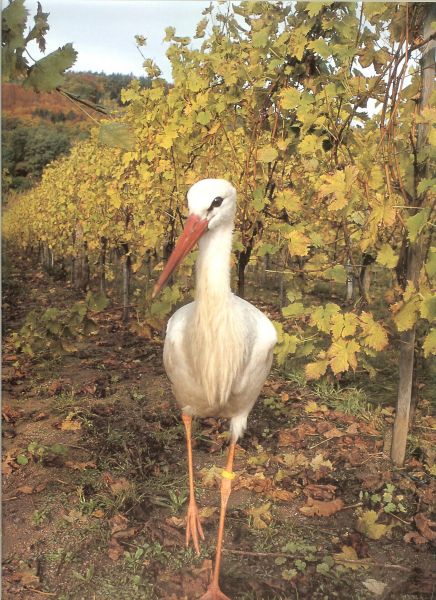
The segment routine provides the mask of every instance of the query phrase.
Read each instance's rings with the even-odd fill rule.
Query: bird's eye
[[[222,197],[218,196],[213,200],[209,209],[209,210],[213,209],[213,208],[221,206],[222,203],[224,199]]]

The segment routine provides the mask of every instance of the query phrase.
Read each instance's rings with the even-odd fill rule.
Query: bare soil
[[[102,599],[197,599],[205,592],[211,572],[219,506],[219,473],[213,470],[225,464],[227,423],[211,419],[197,422],[194,434],[197,495],[206,534],[200,557],[184,544],[184,526],[187,491],[184,433],[162,365],[162,341],[159,336],[147,340],[134,335],[120,321],[121,311],[114,304],[97,316],[99,331],[82,342],[76,352],[58,359],[43,354],[29,359],[17,354],[11,339],[30,310],[68,306],[78,297],[65,281],[57,281],[40,271],[29,259],[19,259],[9,268],[4,288],[3,455],[3,598],[18,600],[53,598],[60,600]],[[431,448],[436,433],[426,404],[418,409],[413,445],[405,469],[393,470],[386,454],[393,410],[343,411],[322,401],[313,389],[274,369],[250,418],[248,431],[237,450],[235,488],[229,503],[221,581],[223,591],[233,599],[429,599],[435,597],[435,492]]]

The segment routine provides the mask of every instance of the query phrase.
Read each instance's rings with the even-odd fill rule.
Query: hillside
[[[37,93],[29,89],[24,89],[19,83],[4,83],[2,86],[2,110],[3,116],[19,118],[33,118],[35,117],[50,118],[50,115],[65,115],[65,119],[72,121],[82,121],[86,119],[86,115],[73,103],[56,92],[48,93]]]

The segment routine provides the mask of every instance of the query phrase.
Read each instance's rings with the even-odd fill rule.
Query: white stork
[[[221,508],[214,570],[211,584],[200,600],[230,600],[219,589],[219,575],[225,515],[233,477],[233,461],[236,442],[246,428],[247,418],[259,394],[271,367],[274,347],[277,341],[276,331],[268,318],[254,306],[232,293],[230,283],[230,260],[236,203],[236,189],[224,179],[204,179],[193,185],[188,192],[189,215],[182,233],[153,291],[154,298],[173,271],[199,240],[199,254],[196,266],[196,299],[175,312],[168,323],[163,355],[164,365],[179,406],[186,431],[190,495],[187,515],[186,544],[192,539],[195,549],[199,554],[199,536],[204,539],[195,497],[191,439],[192,416],[229,418],[231,438],[226,469],[222,471],[221,494]]]

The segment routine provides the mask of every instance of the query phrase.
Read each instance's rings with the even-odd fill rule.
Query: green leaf
[[[94,294],[90,293],[88,297],[88,305],[90,309],[96,312],[99,312],[105,309],[109,305],[109,300],[107,296],[103,293]]]
[[[200,124],[203,125],[207,125],[212,119],[212,114],[207,110],[198,113],[196,121]]]
[[[417,321],[418,313],[420,306],[421,301],[419,297],[415,295],[405,302],[403,302],[398,312],[394,315],[393,319],[399,332],[410,330]]]
[[[430,208],[425,208],[418,211],[417,214],[406,219],[406,226],[408,233],[408,237],[411,242],[415,242],[418,236],[421,232],[426,224],[430,213]]]
[[[29,461],[26,455],[22,454],[18,454],[16,458],[16,462],[20,465],[27,465]]]
[[[332,53],[329,46],[323,38],[319,38],[319,39],[313,41],[308,44],[308,46],[312,49],[324,59],[329,57]]]
[[[336,266],[326,269],[322,274],[322,276],[327,279],[332,280],[338,283],[345,284],[347,280],[347,272],[345,268],[341,265],[334,265]]]
[[[429,251],[428,259],[426,263],[425,264],[425,268],[427,272],[427,274],[430,280],[436,277],[436,247],[431,247]]]
[[[389,268],[392,269],[396,267],[398,261],[398,257],[395,253],[392,247],[388,244],[383,244],[379,251],[377,255],[376,261],[380,264]]]
[[[427,336],[425,338],[423,344],[423,349],[424,357],[427,358],[432,354],[436,354],[436,329],[431,329]]]
[[[436,318],[436,296],[431,294],[426,294],[424,297],[420,308],[421,316],[426,319],[430,322],[434,321]]]
[[[277,150],[270,145],[268,145],[259,149],[257,155],[257,160],[261,162],[269,163],[274,161],[278,156],[278,154]]]
[[[258,48],[263,48],[267,46],[269,38],[269,28],[264,28],[259,31],[255,32],[252,37],[252,43],[253,47]]]
[[[432,178],[434,179],[424,179],[420,181],[417,187],[417,193],[420,195],[424,194],[427,190],[436,188],[436,178]]]
[[[282,313],[284,317],[296,317],[300,316],[305,313],[305,308],[303,304],[298,302],[295,302],[290,304],[282,309]]]
[[[315,326],[321,331],[325,333],[329,333],[330,329],[330,323],[332,316],[339,312],[340,310],[339,306],[332,303],[328,303],[325,307],[321,306],[318,307],[312,312],[310,320],[310,324]]]
[[[113,122],[109,123],[105,123],[100,126],[99,133],[99,140],[101,144],[112,147],[120,148],[124,150],[130,151],[135,148],[136,140],[135,136],[130,128],[127,124],[118,122]]]
[[[28,78],[23,83],[24,87],[30,87],[39,92],[48,92],[52,91],[64,81],[64,75],[66,70],[72,67],[77,57],[77,53],[71,44],[67,44],[36,62],[29,70]]]
[[[42,12],[42,7],[39,1],[37,4],[37,12],[34,18],[35,24],[29,33],[26,38],[26,44],[32,40],[36,41],[41,52],[45,52],[46,46],[45,35],[49,29],[48,19],[49,13]]]
[[[285,88],[281,93],[281,105],[282,109],[289,110],[295,109],[299,106],[301,99],[301,93],[295,88],[291,87],[289,88]]]

